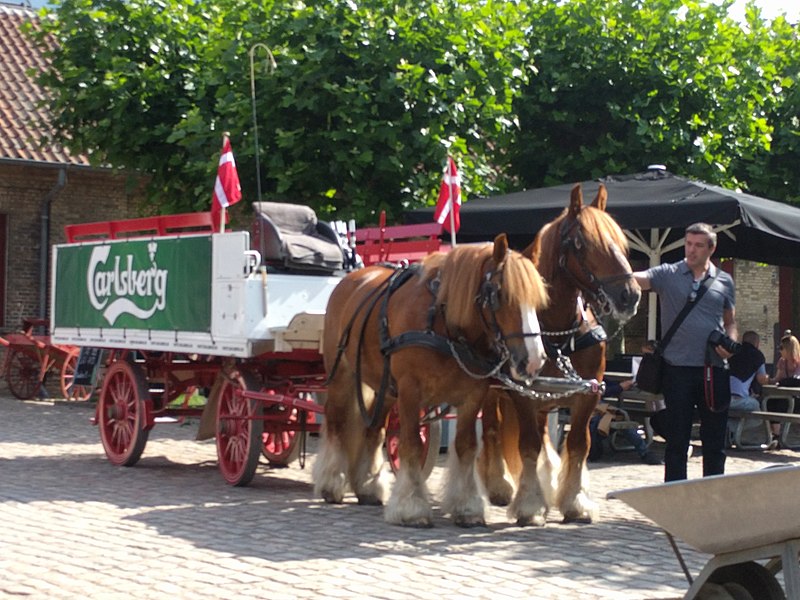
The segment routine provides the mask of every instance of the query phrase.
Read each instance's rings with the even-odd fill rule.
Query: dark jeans
[[[711,412],[704,402],[703,367],[678,367],[665,365],[663,392],[666,406],[666,419],[665,481],[683,480],[687,478],[687,453],[690,442],[694,410],[696,407],[700,418],[700,436],[702,444],[703,476],[723,474],[726,456],[724,452],[728,414],[727,410],[719,413]]]

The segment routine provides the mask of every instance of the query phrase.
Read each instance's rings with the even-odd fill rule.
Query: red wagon
[[[52,341],[65,347],[103,349],[92,354],[96,363],[80,367],[95,374],[99,395],[95,419],[107,458],[116,465],[134,466],[143,453],[149,432],[156,424],[195,415],[200,421],[197,439],[216,439],[220,472],[229,484],[245,485],[252,480],[262,455],[274,465],[286,465],[299,455],[305,434],[319,431],[325,396],[325,377],[321,353],[324,313],[329,295],[346,269],[354,266],[353,250],[357,242],[352,230],[340,232],[320,222],[308,207],[257,202],[252,245],[249,232],[213,233],[210,214],[204,213],[68,226],[68,243],[55,246],[51,315]],[[431,455],[438,454],[441,431],[438,422],[421,428]],[[418,236],[426,252],[431,250],[433,232],[403,231],[406,238]],[[385,239],[387,228],[378,228],[360,241]],[[197,389],[208,401],[196,407],[190,399]],[[379,260],[398,258],[384,245]],[[393,447],[389,423],[389,451]]]

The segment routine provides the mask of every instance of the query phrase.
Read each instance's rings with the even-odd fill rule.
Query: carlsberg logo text
[[[98,311],[103,311],[103,315],[112,327],[116,321],[122,314],[129,314],[141,319],[147,319],[157,311],[163,310],[166,305],[166,295],[168,271],[164,269],[159,269],[155,261],[157,243],[149,242],[148,247],[151,264],[143,269],[137,269],[132,255],[115,256],[109,262],[110,245],[94,247],[90,257],[87,275],[87,288],[91,305]]]

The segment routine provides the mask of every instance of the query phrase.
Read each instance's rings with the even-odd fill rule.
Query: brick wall
[[[68,168],[65,187],[54,192],[58,179],[58,168],[29,166],[0,165],[0,213],[6,214],[8,222],[6,280],[4,321],[0,325],[2,331],[18,329],[24,317],[39,316],[42,209],[48,194],[52,193],[49,245],[65,241],[63,230],[65,224],[133,217],[141,196],[137,189],[130,193],[126,188],[126,177],[99,170]]]
[[[736,315],[740,337],[746,330],[754,330],[761,336],[760,348],[764,354],[769,364],[773,362],[773,350],[774,344],[773,327],[779,320],[778,267],[771,266],[747,261],[736,260],[734,268],[737,298]]]

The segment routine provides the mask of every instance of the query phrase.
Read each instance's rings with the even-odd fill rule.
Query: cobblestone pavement
[[[380,508],[357,506],[351,497],[343,506],[327,505],[313,496],[309,477],[315,439],[305,468],[270,469],[263,464],[250,487],[236,489],[225,484],[217,470],[214,443],[193,441],[198,424],[155,426],[141,461],[133,468],[113,467],[105,458],[96,428],[89,423],[94,410],[91,404],[41,401],[23,403],[2,393],[0,405],[0,597],[61,599],[238,598],[359,598],[444,600],[449,598],[614,599],[670,599],[682,596],[689,587],[661,529],[620,501],[604,499],[609,491],[661,482],[663,468],[639,464],[629,451],[590,466],[593,492],[601,507],[601,520],[591,525],[563,525],[555,513],[544,528],[519,528],[509,522],[503,509],[489,508],[486,528],[459,530],[437,512],[435,528],[423,530],[386,525]],[[800,460],[796,452],[730,452],[727,471],[736,473]],[[682,546],[690,570],[696,574],[710,557]],[[445,457],[441,457],[431,479],[431,490],[437,492]],[[690,477],[700,476],[701,458],[690,459]]]

